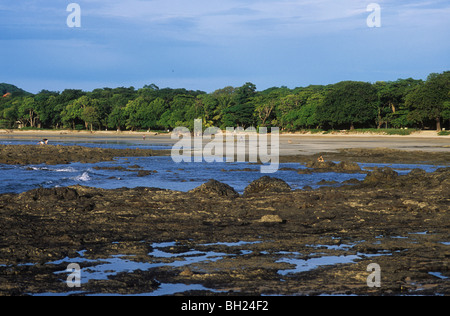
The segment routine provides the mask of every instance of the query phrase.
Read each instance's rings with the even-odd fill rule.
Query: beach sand
[[[450,136],[438,136],[435,131],[422,131],[406,136],[393,136],[369,134],[347,134],[343,133],[331,134],[280,134],[279,161],[305,163],[315,160],[322,155],[325,160],[338,161],[347,161],[363,163],[405,163],[414,164],[418,163],[446,165],[450,164]],[[75,145],[83,143],[125,143],[131,147],[150,146],[167,146],[168,150],[180,140],[177,138],[173,139],[170,133],[125,132],[105,131],[90,132],[86,131],[12,131],[0,130],[0,141],[36,141],[36,143],[45,138],[49,139],[49,145],[60,142],[71,142]],[[208,144],[211,140],[204,139],[203,144]],[[270,137],[267,138],[270,146]]]
[[[367,134],[346,134],[342,133],[325,135],[321,134],[280,134],[280,156],[307,155],[307,156],[325,152],[337,152],[343,149],[352,149],[356,148],[365,149],[369,149],[384,148],[407,151],[417,151],[450,153],[450,136],[438,136],[435,131],[422,131],[406,136],[398,136]],[[170,133],[161,134],[141,132],[128,132],[102,131],[93,132],[83,131],[76,132],[72,131],[16,131],[0,130],[0,140],[36,140],[36,143],[44,138],[48,138],[50,142],[56,142],[67,141],[88,142],[119,141],[139,145],[174,145],[179,139],[172,139]],[[142,138],[145,134],[145,140]]]

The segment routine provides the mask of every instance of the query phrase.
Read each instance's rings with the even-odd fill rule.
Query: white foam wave
[[[52,171],[59,172],[76,172],[77,170],[71,167],[67,167],[67,168],[56,169]]]
[[[76,172],[77,170],[72,167],[58,168],[55,169],[47,167],[36,167],[30,166],[32,167],[28,167],[27,166],[28,170],[39,171],[43,171],[60,172]]]
[[[44,170],[46,171],[50,170],[48,168],[38,167],[27,167],[29,171],[31,169],[35,171],[40,171]]]
[[[90,177],[88,172],[84,172],[82,175],[72,178],[73,180],[77,181],[86,182],[91,180],[91,177]]]

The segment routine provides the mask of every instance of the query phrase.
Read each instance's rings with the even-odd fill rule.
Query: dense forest
[[[69,89],[59,92],[43,90],[35,95],[9,84],[0,84],[0,128],[36,128],[55,129],[68,128],[78,130],[84,129],[93,130],[166,130],[181,126],[193,128],[194,119],[202,118],[205,128],[211,126],[224,127],[275,126],[284,131],[297,131],[307,129],[314,129],[397,128],[441,129],[450,127],[450,70],[439,74],[434,73],[429,75],[426,81],[411,79],[400,79],[396,81],[371,83],[352,81],[345,81],[329,85],[314,85],[292,89],[285,87],[275,87],[259,92],[254,84],[248,83],[240,87],[227,87],[208,93],[183,89],[159,88],[155,84],[147,85],[140,89],[129,87],[95,89],[91,92]]]

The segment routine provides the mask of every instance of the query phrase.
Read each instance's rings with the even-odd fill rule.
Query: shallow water
[[[160,267],[186,267],[197,264],[208,264],[228,258],[251,254],[253,251],[245,247],[262,243],[262,241],[250,242],[243,241],[232,243],[214,243],[197,245],[200,249],[204,247],[219,247],[223,252],[210,250],[206,251],[195,250],[196,246],[183,252],[177,253],[169,252],[179,244],[175,242],[151,243],[152,250],[148,255],[150,259],[146,262],[135,261],[133,256],[115,255],[105,259],[89,259],[85,257],[86,251],[79,251],[79,257],[73,258],[68,258],[47,263],[49,265],[56,265],[78,263],[81,267],[86,266],[88,268],[81,268],[80,274],[81,278],[81,285],[85,284],[92,280],[105,280],[119,273],[132,273],[139,270],[144,271]],[[280,276],[287,277],[291,274],[299,273],[330,265],[355,263],[365,257],[373,257],[391,254],[387,253],[381,254],[361,254],[333,256],[320,253],[313,253],[306,260],[300,252],[277,252],[272,254],[276,263],[286,263],[294,267],[277,271]],[[193,290],[217,292],[219,291],[207,288],[200,284],[176,284],[162,283],[154,292],[138,294],[148,296],[171,295]],[[61,276],[62,283],[69,272],[64,270],[56,273]],[[65,294],[87,294],[74,289]],[[325,245],[309,245],[317,249],[332,247]],[[64,295],[64,293],[43,293],[42,296]],[[355,245],[346,245],[347,250]],[[262,252],[263,256],[270,254]]]
[[[372,257],[384,255],[389,255],[389,253],[383,254],[366,254],[358,253],[355,255],[328,256],[324,256],[315,258],[306,258],[308,259],[297,258],[302,255],[298,253],[288,253],[285,258],[281,259],[275,262],[286,263],[296,266],[294,269],[280,270],[278,273],[281,275],[285,276],[292,273],[299,273],[317,269],[318,267],[332,265],[341,264],[345,264],[354,263],[355,261],[364,257]]]
[[[68,165],[58,165],[54,166],[40,165],[18,166],[0,165],[0,193],[20,193],[41,187],[46,188],[63,187],[78,185],[108,189],[146,187],[152,187],[187,192],[212,179],[228,184],[240,193],[253,181],[263,176],[259,171],[259,166],[246,163],[174,163],[170,157],[146,157],[142,158],[118,158],[113,162],[104,162],[93,164],[72,163]],[[285,180],[294,189],[301,189],[308,185],[314,189],[325,185],[317,184],[323,180],[337,183],[328,185],[338,185],[347,180],[354,179],[361,180],[365,179],[366,174],[326,173],[299,174],[291,170],[280,170],[272,176]],[[421,168],[431,173],[438,167],[425,165],[398,165],[399,173],[404,174],[415,168]],[[291,168],[298,169],[305,167],[299,163],[285,163],[280,165],[280,168]],[[145,170],[152,171],[152,174],[144,177],[138,177],[138,170]],[[111,170],[95,169],[95,167],[103,168],[122,167],[129,170]],[[362,169],[369,164],[361,164]],[[376,166],[387,166],[378,163]],[[390,167],[397,168],[396,164]]]
[[[226,257],[237,256],[234,254],[212,251],[200,251],[193,249],[179,253],[172,253],[165,251],[168,248],[176,246],[177,242],[151,243],[152,251],[148,254],[151,259],[147,262],[134,261],[133,256],[119,255],[115,255],[105,259],[89,259],[85,257],[86,250],[78,252],[79,257],[73,258],[65,258],[60,260],[46,263],[49,265],[56,265],[77,263],[81,266],[89,266],[86,268],[81,268],[80,274],[81,278],[80,281],[81,285],[88,283],[91,280],[106,280],[110,277],[122,273],[132,273],[137,270],[146,271],[155,268],[167,266],[172,267],[182,267],[197,263],[214,262],[221,260]],[[138,294],[145,296],[173,295],[175,294],[193,290],[216,292],[216,290],[210,289],[198,284],[176,284],[162,283],[154,292]],[[198,245],[202,247],[209,246],[243,247],[242,246],[255,244],[260,242],[238,242],[236,243],[221,243]],[[39,294],[39,296],[51,296],[77,294],[85,294],[81,291],[70,291],[66,293],[47,293]],[[55,273],[61,276],[62,282],[70,272],[65,270]],[[247,251],[243,253],[251,253],[251,251]]]
[[[245,163],[205,163],[176,163],[169,157],[145,157],[143,158],[117,158],[112,162],[104,162],[93,164],[72,163],[68,165],[49,166],[45,165],[12,166],[8,165],[0,165],[0,194],[7,193],[20,193],[41,187],[45,188],[64,187],[75,185],[81,185],[106,189],[146,187],[153,187],[187,192],[212,179],[218,180],[231,186],[240,194],[253,181],[263,176],[260,172],[260,165]],[[321,186],[318,182],[324,180],[328,182],[337,182],[334,184],[324,184],[336,186],[347,180],[354,179],[361,180],[365,179],[366,174],[325,173],[299,174],[293,170],[278,170],[273,176],[284,180],[294,189],[301,189],[307,186],[315,189]],[[168,149],[172,147],[151,144],[139,145],[116,141],[106,142],[79,143],[76,145],[105,148],[123,148]],[[360,164],[362,168],[368,168],[386,166],[396,169],[401,174],[405,174],[415,168],[421,168],[428,172],[434,171],[439,166],[425,165],[387,164]],[[282,163],[279,168],[303,169],[304,165],[297,163]],[[0,144],[34,144],[29,141],[0,141]],[[137,176],[139,170],[153,171],[151,175],[143,177]],[[121,167],[129,170],[99,170],[94,167],[104,168]],[[65,145],[74,145],[74,142],[62,142],[54,144]]]

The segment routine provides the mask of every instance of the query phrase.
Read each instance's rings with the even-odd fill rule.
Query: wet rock
[[[444,191],[450,192],[449,186],[450,184],[450,168],[438,168],[435,172],[431,173],[426,173],[425,171],[418,169],[413,170],[403,179],[406,185],[412,185],[424,187],[437,187],[441,186],[447,189]]]
[[[128,273],[122,272],[112,276],[110,276],[108,280],[90,280],[87,284],[83,284],[83,288],[88,291],[98,293],[132,294],[151,293],[160,287],[161,283],[155,279],[156,276],[150,271],[142,271],[138,270],[133,273]]]
[[[422,177],[426,175],[426,171],[422,169],[413,169],[408,175],[408,176],[413,177]]]
[[[56,188],[48,189],[41,188],[35,189],[24,193],[20,195],[24,200],[31,199],[35,201],[42,200],[64,200],[66,201],[75,200],[79,197],[78,193],[75,189],[71,188]]]
[[[239,195],[232,187],[226,184],[220,182],[212,179],[206,183],[203,184],[199,187],[193,190],[189,191],[190,193],[197,194],[201,194],[214,195],[230,197],[238,197]]]
[[[95,170],[101,170],[118,171],[126,171],[127,169],[121,166],[105,167],[96,166],[92,168]]]
[[[31,164],[45,164],[50,165],[63,164],[67,164],[71,162],[92,163],[107,161],[112,161],[117,157],[147,157],[157,155],[169,155],[171,151],[163,150],[137,149],[119,149],[97,148],[91,148],[79,146],[59,146],[15,145],[0,145],[0,164],[26,165]]]
[[[396,180],[399,174],[392,169],[388,167],[383,167],[385,168],[378,168],[368,174],[364,181],[365,184],[370,184],[383,183]]]
[[[127,168],[131,169],[140,169],[141,167],[141,166],[134,164],[136,165],[132,165]]]
[[[338,164],[335,163],[331,161],[327,161],[321,162],[317,161],[313,161],[306,164],[307,168],[314,169],[315,172],[330,172],[353,173],[358,173],[362,172],[361,168],[360,167],[357,163],[353,162],[343,161]]]
[[[195,274],[189,269],[187,268],[181,272],[180,275],[180,276],[185,277],[191,277]]]
[[[361,182],[357,179],[352,178],[352,179],[347,180],[342,182],[344,184],[358,184]]]
[[[306,164],[307,168],[316,169],[331,169],[336,168],[336,164],[334,162],[330,161],[318,162],[320,161],[314,161]]]
[[[248,186],[244,189],[244,195],[254,194],[267,193],[287,193],[292,191],[292,188],[284,181],[280,179],[267,176],[266,176],[254,181]]]
[[[152,172],[147,170],[139,170],[137,176],[140,177],[144,177],[148,176],[152,174]]]
[[[361,167],[356,163],[354,162],[342,161],[337,165],[337,169],[344,171],[356,172],[360,172],[361,171]]]
[[[339,183],[340,182],[338,182],[334,180],[329,181],[324,179],[321,180],[321,181],[316,184],[321,185],[331,185]]]
[[[286,222],[278,215],[265,215],[258,221],[261,223],[277,223],[281,224]]]

